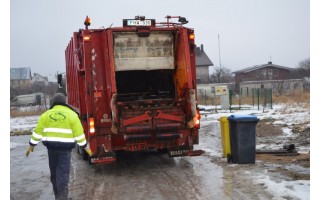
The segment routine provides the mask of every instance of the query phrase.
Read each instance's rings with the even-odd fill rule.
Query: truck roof
[[[114,27],[110,26],[109,28],[105,28],[103,27],[99,29],[89,29],[92,31],[100,31],[106,29],[113,29],[115,32],[118,29],[122,31],[128,30],[136,30],[136,28],[148,28],[151,30],[153,30],[161,28],[161,29],[176,30],[180,28],[188,28],[183,26],[188,23],[188,22],[185,17],[177,16],[170,16],[168,15],[164,17],[167,19],[166,21],[158,22],[154,19],[146,19],[145,16],[137,16],[136,15],[134,19],[123,19],[123,26]],[[88,31],[88,28],[91,24],[91,19],[87,16],[84,23],[85,27]],[[178,19],[178,22],[172,22],[171,19]],[[187,29],[191,29],[193,28],[189,28]]]

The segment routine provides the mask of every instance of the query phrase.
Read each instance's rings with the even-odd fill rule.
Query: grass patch
[[[23,131],[20,130],[18,131],[10,132],[10,136],[14,136],[27,135],[31,135],[32,133],[32,131],[28,130],[21,130]]]
[[[29,116],[33,116],[40,115],[46,111],[46,108],[44,107],[35,106],[32,106],[28,107],[12,108],[10,110],[10,117],[18,117]]]
[[[303,107],[309,109],[310,111],[310,93],[304,92],[302,93],[295,93],[290,95],[274,96],[273,97],[273,102],[276,103],[282,103],[290,105],[290,104],[294,104],[303,105]]]
[[[310,93],[306,92],[299,92],[301,93],[296,93],[285,95],[278,96],[274,95],[272,97],[272,103],[275,104],[284,104],[291,105],[296,104],[300,107],[306,108],[306,109],[310,110]],[[206,97],[198,95],[198,104],[201,105],[221,105],[220,97],[214,97],[216,98],[210,97]],[[241,108],[244,105],[253,105],[253,101],[252,97],[243,97],[239,98],[238,96],[233,96],[232,98],[232,102],[231,102],[233,107],[240,104]],[[259,105],[262,107],[263,105],[264,99],[262,98],[261,97]],[[256,107],[257,105],[257,99],[255,96],[254,103]]]

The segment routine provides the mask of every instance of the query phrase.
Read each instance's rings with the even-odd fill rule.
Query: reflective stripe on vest
[[[69,138],[53,137],[44,137],[43,136],[42,141],[46,141],[59,142],[69,143],[73,143],[75,142],[74,138]]]
[[[42,138],[42,135],[40,135],[33,131],[30,141],[31,143],[35,145],[39,143],[39,142]]]
[[[83,146],[87,143],[85,139],[84,141],[79,143],[79,142],[76,143],[80,146]]]
[[[38,141],[37,141],[31,138],[30,141],[32,144],[36,145],[40,142]]]
[[[79,136],[74,138],[76,141],[77,139],[77,141],[82,139],[85,138],[85,135],[83,134]]]
[[[72,130],[71,129],[57,128],[44,128],[43,132],[52,132],[59,133],[72,134]]]
[[[32,136],[33,137],[38,140],[42,139],[42,135],[40,135],[33,131]]]

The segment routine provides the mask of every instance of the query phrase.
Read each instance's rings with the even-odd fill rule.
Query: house
[[[34,75],[32,79],[32,84],[36,84],[47,85],[48,83],[48,78],[40,75],[41,74],[35,73],[34,74]]]
[[[196,70],[197,82],[199,83],[204,82],[208,82],[209,80],[209,67],[214,65],[207,55],[204,50],[203,44],[201,44],[201,46],[195,48],[196,58]]]
[[[235,82],[236,86],[239,86],[239,83],[245,81],[252,81],[273,80],[281,80],[290,79],[290,74],[291,70],[294,70],[291,68],[273,64],[270,60],[267,64],[257,65],[243,69],[233,72],[235,75]]]
[[[32,82],[31,70],[29,67],[26,67],[22,68],[10,68],[10,87],[14,89],[19,88],[25,88],[31,86]]]
[[[291,73],[294,68],[291,68],[274,64],[271,61],[266,64],[257,65],[243,69],[233,72],[235,75],[235,85],[236,89],[240,92],[243,90],[248,91],[252,88],[273,88],[274,91],[281,86],[282,90],[285,87],[287,91],[302,89],[301,83],[303,83],[303,81],[299,79],[291,79]]]

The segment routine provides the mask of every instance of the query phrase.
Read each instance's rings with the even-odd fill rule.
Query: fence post
[[[272,99],[273,95],[272,90],[272,88],[270,88],[270,96],[271,108],[272,110],[272,102],[273,104]]]
[[[253,106],[254,108],[254,88],[252,88],[252,94]]]
[[[206,93],[206,89],[205,91],[205,105],[207,105],[207,100]]]
[[[264,90],[264,107],[268,106],[267,105],[267,99],[268,91],[266,87]]]
[[[231,109],[232,103],[232,99],[233,91],[231,90],[229,90],[229,109],[231,113],[231,111],[232,107]]]
[[[258,111],[259,109],[259,104],[260,92],[259,91],[260,89],[258,87],[257,92],[258,101],[257,99],[258,103],[257,101],[258,107]]]

